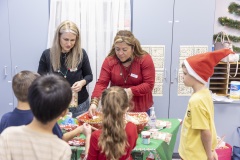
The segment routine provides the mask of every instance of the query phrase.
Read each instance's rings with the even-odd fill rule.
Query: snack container
[[[145,112],[127,112],[126,120],[131,122],[135,124],[137,127],[138,134],[140,134],[141,133],[148,122],[149,118],[148,119],[148,114]]]
[[[102,113],[100,112],[96,112],[96,115],[94,119],[89,115],[89,112],[87,112],[83,113],[84,114],[77,116],[79,117],[76,117],[80,125],[84,124],[82,123],[87,123],[94,127],[98,129],[101,129],[102,127]]]
[[[130,122],[134,123],[137,127],[138,134],[142,133],[141,132],[144,128],[148,122],[148,114],[145,112],[127,112],[125,116],[125,120],[128,122]],[[88,114],[90,113],[86,112],[81,115],[77,117],[76,117],[79,122],[80,125],[84,124],[82,123],[87,123],[94,127],[98,129],[101,129],[102,127],[102,113],[100,112],[96,112],[96,114],[95,118],[93,118]]]
[[[142,144],[148,145],[149,143],[150,145],[150,134],[152,134],[148,131],[142,131],[141,134],[142,140]]]

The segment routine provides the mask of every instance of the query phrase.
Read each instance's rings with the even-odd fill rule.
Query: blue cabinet
[[[0,68],[0,100],[0,117],[5,113],[12,110],[16,105],[16,99],[13,94],[11,85],[12,77],[17,73],[23,70],[37,71],[37,69],[40,57],[44,49],[46,49],[47,43],[48,28],[49,14],[49,1],[47,0],[36,1],[28,0],[0,0],[0,19],[1,23],[0,42],[1,49]]]
[[[161,0],[150,0],[152,1],[144,0],[139,1],[135,0],[133,2],[133,25],[132,30],[136,38],[138,38],[142,46],[143,45],[165,45],[165,58],[164,69],[165,74],[167,74],[163,80],[162,96],[154,97],[154,104],[155,110],[157,117],[165,118],[169,118],[169,106],[170,98],[169,94],[170,80],[171,59],[172,45],[173,28],[174,12],[174,0],[169,0],[165,1]]]
[[[42,0],[38,1],[28,0],[8,0],[9,6],[9,16],[11,48],[12,66],[12,70],[13,74],[15,74],[22,70],[28,70],[37,71],[39,61],[41,54],[47,45],[48,28],[49,16],[49,0]]]
[[[9,33],[10,35],[9,23],[8,4],[8,0],[1,0],[0,3],[0,20],[1,24],[0,41],[1,50],[0,67],[0,98],[1,96],[0,105],[0,117],[1,117],[3,113],[10,111],[13,109],[13,97],[11,83],[12,78],[11,67],[11,56],[10,52],[11,52],[10,40]]]
[[[133,0],[133,33],[138,38],[142,45],[165,45],[164,74],[165,74],[162,85],[163,95],[154,97],[154,105],[157,117],[164,118],[176,118],[183,119],[187,106],[189,96],[178,96],[178,81],[179,61],[180,45],[207,45],[210,52],[212,44],[212,37],[214,28],[215,0],[204,0],[200,1],[184,0],[152,0],[150,1],[146,0],[136,1],[138,0]],[[177,152],[179,141],[179,133],[178,136],[174,152]]]

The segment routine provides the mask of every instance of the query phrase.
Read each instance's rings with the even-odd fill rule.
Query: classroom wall
[[[240,103],[215,103],[215,123],[218,136],[222,137],[225,136],[224,140],[228,143],[232,145],[235,145],[240,146],[240,138],[238,134],[237,133],[237,127],[240,126]],[[222,26],[218,21],[219,16],[220,17],[227,17],[236,20],[240,21],[240,16],[235,15],[228,12],[228,6],[233,2],[240,4],[240,0],[216,0],[215,18],[214,29],[214,34],[216,34],[221,31],[223,31],[227,34],[229,35],[240,36],[240,31],[226,26]],[[240,47],[240,43],[233,43],[234,46]]]
[[[217,0],[216,3],[215,15],[214,32],[216,34],[220,32],[220,31],[224,31],[225,33],[229,35],[240,36],[240,30],[233,29],[229,27],[225,26],[223,26],[218,22],[218,18],[221,17],[227,17],[231,19],[239,21],[240,20],[240,16],[233,14],[229,13],[228,10],[228,6],[233,2],[234,2],[240,5],[240,0]],[[236,43],[232,42],[234,46],[240,47],[240,43]]]

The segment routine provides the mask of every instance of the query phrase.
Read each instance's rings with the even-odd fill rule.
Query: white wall
[[[240,4],[240,0],[216,0],[215,20],[214,29],[214,33],[216,34],[221,31],[224,31],[226,34],[236,36],[240,36],[240,31],[236,29],[231,28],[226,26],[222,26],[218,21],[218,18],[221,17],[227,17],[231,19],[240,21],[240,16],[232,14],[228,12],[228,8],[231,3],[234,2],[238,4]],[[240,47],[240,43],[233,43],[234,46]]]
[[[234,145],[240,146],[240,139],[238,134],[237,133],[237,127],[240,126],[240,115],[239,117],[240,109],[240,104],[222,103],[224,104],[215,103],[215,123],[218,136],[225,136],[225,137],[224,141],[228,143],[233,146]],[[214,29],[214,33],[216,34],[221,31],[223,31],[229,35],[238,36],[240,36],[240,31],[236,29],[233,29],[229,27],[220,25],[217,18],[222,17],[227,17],[236,20],[240,21],[240,16],[235,15],[228,12],[228,6],[233,2],[240,4],[240,0],[216,0],[215,20]],[[235,46],[240,47],[240,43],[233,43]]]

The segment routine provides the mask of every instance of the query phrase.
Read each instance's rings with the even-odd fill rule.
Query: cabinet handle
[[[171,83],[174,83],[174,79],[176,79],[178,78],[178,69],[176,67],[174,71],[175,72],[175,76],[173,80],[172,78]]]
[[[18,66],[15,66],[15,74],[17,74]]]
[[[175,68],[175,79],[179,78],[178,77],[178,70],[179,69]]]
[[[7,76],[7,66],[4,66],[4,75]]]

